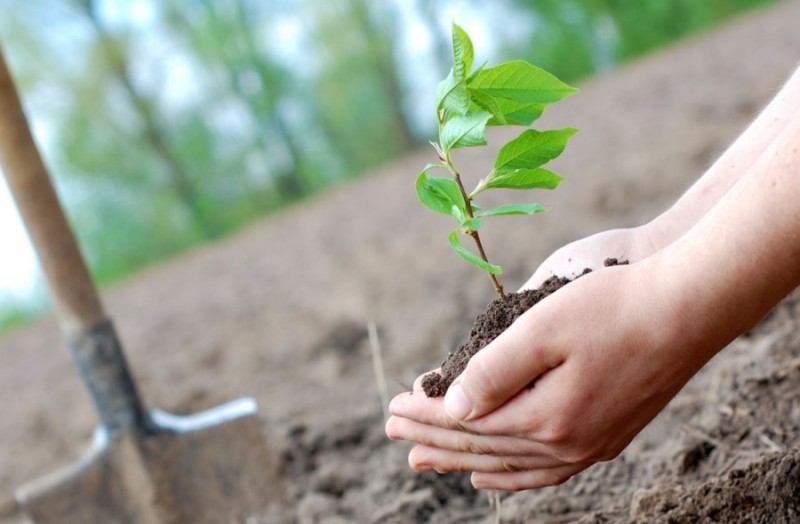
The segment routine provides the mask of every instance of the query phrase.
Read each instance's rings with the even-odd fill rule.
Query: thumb
[[[523,315],[492,342],[472,357],[465,369],[449,388],[444,399],[444,409],[454,420],[465,421],[479,418],[495,410],[544,373],[561,364],[564,360],[561,355],[548,349],[544,342],[541,331],[534,328],[536,324],[542,325],[542,319],[532,315],[536,311],[536,307]]]

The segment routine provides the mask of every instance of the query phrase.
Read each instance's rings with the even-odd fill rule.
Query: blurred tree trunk
[[[151,151],[160,161],[165,170],[170,188],[187,212],[203,238],[209,239],[219,236],[222,231],[213,215],[207,214],[202,207],[200,194],[191,176],[170,148],[166,135],[156,115],[153,102],[148,96],[137,89],[131,78],[126,51],[123,44],[116,39],[103,25],[97,15],[96,0],[82,0],[79,4],[99,39],[106,56],[108,63],[144,126],[143,136]]]
[[[245,0],[234,0],[224,3],[202,0],[198,5],[186,6],[184,2],[174,2],[169,5],[169,18],[173,28],[179,30],[201,61],[221,72],[224,79],[225,89],[239,101],[247,110],[254,123],[254,146],[265,154],[269,166],[270,176],[282,202],[289,202],[304,196],[310,189],[305,182],[305,164],[302,160],[307,154],[297,142],[280,108],[280,103],[284,96],[289,74],[267,58],[257,43],[257,31],[254,26],[261,18],[257,9],[270,9],[264,4],[257,4],[256,10]],[[199,24],[188,24],[184,9],[197,11],[199,6],[203,21]],[[263,209],[269,206],[267,202],[262,202],[258,205]]]
[[[402,149],[410,149],[417,141],[412,131],[408,117],[403,105],[405,91],[400,78],[395,56],[395,49],[397,38],[396,16],[389,2],[370,2],[366,0],[349,0],[349,8],[357,29],[365,37],[372,65],[379,76],[383,90],[386,94],[393,120],[395,124]],[[375,16],[370,13],[370,8],[379,9],[379,15]]]
[[[266,91],[268,97],[270,109],[270,120],[274,129],[282,141],[289,158],[290,166],[288,170],[278,174],[277,185],[285,197],[292,200],[302,197],[313,189],[313,182],[308,180],[304,158],[311,153],[304,151],[293,132],[281,108],[280,103],[286,88],[288,73],[281,70],[266,60],[263,53],[259,52],[252,23],[255,17],[249,15],[246,10],[245,0],[237,0],[237,13],[243,36],[246,42],[248,57],[255,66],[262,85]]]

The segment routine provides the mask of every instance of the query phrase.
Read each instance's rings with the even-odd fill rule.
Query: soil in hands
[[[489,304],[486,311],[478,316],[473,325],[468,341],[461,345],[455,352],[451,352],[443,363],[440,372],[432,372],[423,377],[422,388],[428,397],[443,396],[456,378],[463,372],[471,358],[503,332],[519,317],[538,302],[569,283],[592,271],[587,268],[574,279],[555,276],[548,278],[539,288],[506,295],[506,300],[498,298]],[[629,263],[615,258],[607,258],[603,264],[607,267]]]

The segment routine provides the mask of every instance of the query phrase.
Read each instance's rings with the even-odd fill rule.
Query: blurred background
[[[192,247],[229,235],[251,222],[306,199],[342,181],[364,175],[372,169],[427,143],[435,131],[433,111],[435,86],[450,68],[450,22],[457,21],[475,40],[478,63],[524,58],[573,83],[706,28],[770,0],[497,0],[490,2],[459,0],[38,0],[34,2],[0,1],[0,39],[60,195],[98,283],[106,285]],[[46,293],[33,255],[3,180],[0,184],[0,333],[20,324],[47,309]]]

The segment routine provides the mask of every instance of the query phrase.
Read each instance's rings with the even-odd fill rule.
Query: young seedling
[[[478,232],[486,217],[514,215],[532,215],[545,210],[537,203],[511,204],[483,210],[475,202],[476,196],[491,189],[554,189],[562,181],[561,177],[542,166],[562,153],[569,139],[577,131],[571,128],[543,131],[527,129],[500,149],[492,170],[481,179],[472,191],[467,192],[459,171],[453,163],[452,151],[461,148],[487,145],[486,126],[529,126],[540,116],[547,105],[561,100],[577,91],[551,74],[524,61],[511,61],[487,69],[485,63],[473,71],[474,51],[470,38],[462,28],[452,24],[453,66],[448,75],[437,87],[438,142],[430,142],[438,154],[439,162],[426,165],[416,181],[417,195],[423,204],[433,210],[453,217],[459,226],[449,234],[449,244],[461,258],[487,272],[497,293],[503,300],[507,298],[497,277],[502,273],[502,267],[489,262]],[[465,248],[460,239],[461,234],[473,237],[477,250],[477,254]],[[435,169],[446,169],[451,176],[435,177],[428,174]]]

